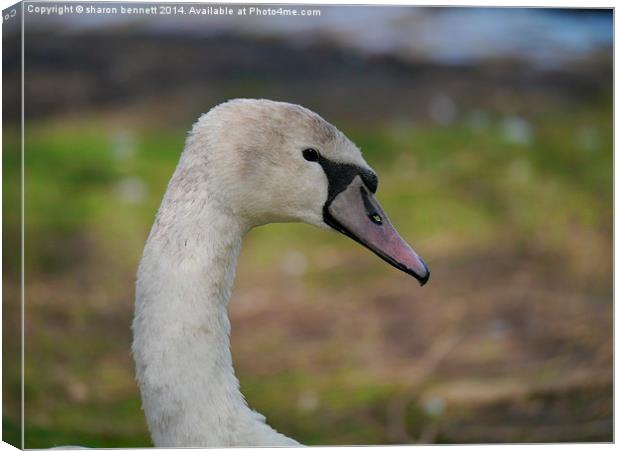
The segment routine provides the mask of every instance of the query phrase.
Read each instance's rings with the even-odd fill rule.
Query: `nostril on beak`
[[[383,223],[381,216],[378,213],[374,212],[376,213],[369,214],[369,216],[372,221],[373,222],[378,225],[382,225]]]
[[[383,220],[381,216],[370,200],[366,191],[362,185],[360,191],[366,211],[368,216],[371,221],[377,225],[383,225]]]

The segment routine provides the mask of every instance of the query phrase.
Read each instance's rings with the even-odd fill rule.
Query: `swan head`
[[[236,99],[216,106],[198,120],[192,130],[183,157],[189,167],[203,168],[207,175],[201,178],[224,208],[251,227],[274,222],[303,222],[343,233],[369,249],[392,265],[413,276],[423,285],[428,280],[430,273],[425,263],[399,235],[374,196],[378,186],[378,176],[363,158],[359,148],[340,131],[317,114],[298,105],[261,99]]]

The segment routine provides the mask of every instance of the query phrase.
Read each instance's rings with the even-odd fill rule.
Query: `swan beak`
[[[324,207],[324,219],[327,224],[365,246],[391,265],[415,277],[422,286],[429,280],[430,272],[426,264],[417,254],[400,236],[391,223],[389,219],[372,193],[363,182],[360,176],[356,176],[346,188],[334,197],[332,201]]]

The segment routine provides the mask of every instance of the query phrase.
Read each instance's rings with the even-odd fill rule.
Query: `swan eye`
[[[318,161],[319,157],[319,155],[318,151],[312,148],[307,148],[309,149],[304,149],[302,153],[304,158],[308,161],[314,162]]]

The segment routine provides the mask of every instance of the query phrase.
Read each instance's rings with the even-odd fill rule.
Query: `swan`
[[[430,274],[425,263],[397,233],[374,196],[378,182],[376,174],[364,160],[359,150],[342,132],[315,113],[299,105],[262,99],[234,99],[216,106],[199,118],[188,135],[180,160],[171,178],[147,240],[137,274],[132,349],[143,409],[154,446],[163,447],[298,446],[298,442],[276,431],[266,423],[265,417],[249,408],[241,392],[233,368],[229,343],[230,325],[227,308],[235,276],[236,263],[244,235],[254,227],[274,222],[303,222],[342,233],[368,248],[390,264],[418,279],[423,286]]]

